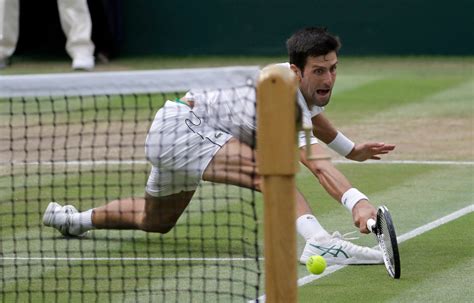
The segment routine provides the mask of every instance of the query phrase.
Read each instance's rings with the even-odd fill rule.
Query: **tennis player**
[[[43,220],[45,225],[54,227],[67,236],[84,236],[90,229],[135,229],[151,232],[166,233],[172,229],[190,202],[201,180],[230,184],[260,190],[260,176],[256,173],[255,152],[255,107],[256,97],[255,88],[250,86],[204,92],[190,91],[183,97],[174,101],[167,101],[157,113],[148,133],[145,145],[147,159],[152,165],[144,198],[128,198],[112,201],[100,207],[79,213],[73,205],[62,206],[52,201],[45,212]],[[315,131],[310,140],[312,155],[325,155],[325,150],[318,142],[318,138],[340,154],[352,160],[380,159],[380,155],[390,152],[395,146],[382,143],[368,143],[356,145],[335,128],[323,114],[324,106],[329,103],[335,80],[340,44],[339,39],[321,28],[307,28],[293,34],[287,42],[290,63],[280,64],[280,68],[290,68],[299,79],[298,104],[302,110],[304,124],[312,125]],[[323,255],[329,264],[376,264],[383,263],[381,251],[356,245],[344,239],[338,232],[328,233],[313,214],[307,202],[301,193],[297,192],[297,231],[307,241],[299,261],[303,263],[312,255]],[[362,233],[368,233],[366,223],[369,218],[375,218],[376,210],[363,193],[352,186],[345,176],[334,167],[330,161],[310,161],[306,158],[304,133],[299,133],[299,142],[301,162],[310,169],[323,187],[335,200],[339,201],[351,212],[354,223]]]

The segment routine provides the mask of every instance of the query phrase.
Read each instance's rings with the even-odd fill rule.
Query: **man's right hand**
[[[354,223],[359,229],[361,233],[370,233],[370,232],[367,227],[367,222],[369,218],[375,219],[376,217],[377,211],[375,207],[367,200],[363,199],[364,200],[361,200],[356,204],[352,210],[352,214]]]

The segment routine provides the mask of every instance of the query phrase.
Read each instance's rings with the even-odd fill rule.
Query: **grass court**
[[[61,100],[19,100],[11,106],[6,100],[0,100],[2,137],[7,136],[8,125],[13,125],[13,133],[25,138],[14,146],[19,149],[24,145],[28,152],[3,155],[0,170],[0,189],[2,302],[51,302],[110,301],[119,302],[154,301],[244,301],[238,294],[250,300],[263,296],[263,245],[262,198],[260,194],[230,186],[203,183],[187,211],[173,231],[164,236],[132,231],[93,231],[84,239],[65,239],[56,230],[42,226],[42,213],[50,201],[70,202],[82,210],[101,205],[113,198],[142,195],[149,168],[143,160],[143,143],[149,121],[157,110],[170,95],[101,99],[94,98],[72,99],[66,104]],[[368,195],[374,205],[385,204],[390,209],[399,236],[461,209],[468,209],[463,216],[401,243],[402,276],[400,280],[391,280],[382,266],[348,266],[311,281],[304,266],[298,264],[298,275],[302,282],[298,290],[299,302],[346,302],[350,300],[369,302],[469,302],[473,296],[474,246],[473,226],[474,180],[474,59],[470,57],[455,58],[443,57],[355,58],[341,57],[335,89],[326,113],[337,127],[356,142],[381,141],[397,145],[396,150],[379,162],[351,163],[331,153],[337,166],[355,186]],[[303,167],[297,177],[298,187],[309,201],[315,213],[327,230],[344,233],[355,231],[350,214],[330,197]],[[260,64],[283,61],[283,58],[192,58],[181,61],[170,58],[125,59],[97,68],[102,70]],[[67,71],[70,62],[40,62],[21,59],[4,73],[37,73],[47,71]],[[31,161],[38,158],[55,160],[78,159],[76,165],[7,164],[21,159]],[[86,163],[82,155],[91,153],[99,157],[105,156],[117,160],[112,163]],[[128,142],[120,150],[108,151],[102,143],[105,139],[111,142]],[[372,235],[361,235],[355,243],[372,246],[377,245]],[[120,136],[107,138],[108,130],[121,128]],[[59,138],[69,136],[69,141],[47,137],[52,133]],[[217,277],[218,283],[206,281],[203,277]],[[304,245],[303,240],[298,240],[298,256]],[[25,121],[21,113],[26,113],[28,128],[24,129]],[[261,285],[257,291],[252,285],[259,280]],[[47,126],[39,122],[51,120],[55,122]],[[34,141],[38,134],[43,134],[44,139]],[[256,200],[256,210],[250,205]],[[132,157],[133,162],[121,161]]]

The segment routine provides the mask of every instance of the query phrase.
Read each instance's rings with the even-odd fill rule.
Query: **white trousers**
[[[57,0],[58,7],[61,25],[67,39],[66,46],[66,50],[71,58],[84,57],[89,57],[93,56],[94,50],[94,45],[91,40],[92,23],[89,10],[87,4],[87,0]],[[19,31],[19,0],[0,0],[0,59],[4,59],[10,57],[15,50],[18,39]]]

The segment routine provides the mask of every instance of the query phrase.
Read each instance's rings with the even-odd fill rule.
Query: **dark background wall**
[[[325,26],[341,37],[343,44],[342,53],[350,55],[416,55],[425,54],[448,55],[474,55],[473,17],[474,0],[458,0],[454,1],[438,0],[394,0],[390,1],[376,0],[360,0],[356,1],[338,0],[325,1],[315,0],[276,0],[272,1],[256,0],[204,0],[200,1],[184,0],[105,0],[111,2],[122,2],[122,8],[116,11],[115,16],[120,22],[114,23],[121,28],[115,31],[114,41],[119,44],[121,55],[285,55],[284,42],[293,31],[305,26]],[[27,51],[44,44],[45,48],[52,47],[64,49],[64,37],[60,29],[55,4],[56,0],[43,0],[40,5],[31,0],[21,0],[30,6],[36,6],[34,13],[25,12],[22,5],[20,51]],[[47,36],[48,44],[33,42],[39,35],[34,33],[40,25],[50,29]],[[43,24],[36,22],[34,18],[43,20]],[[48,7],[48,12],[44,12],[44,7]],[[114,15],[110,10],[108,15]]]

